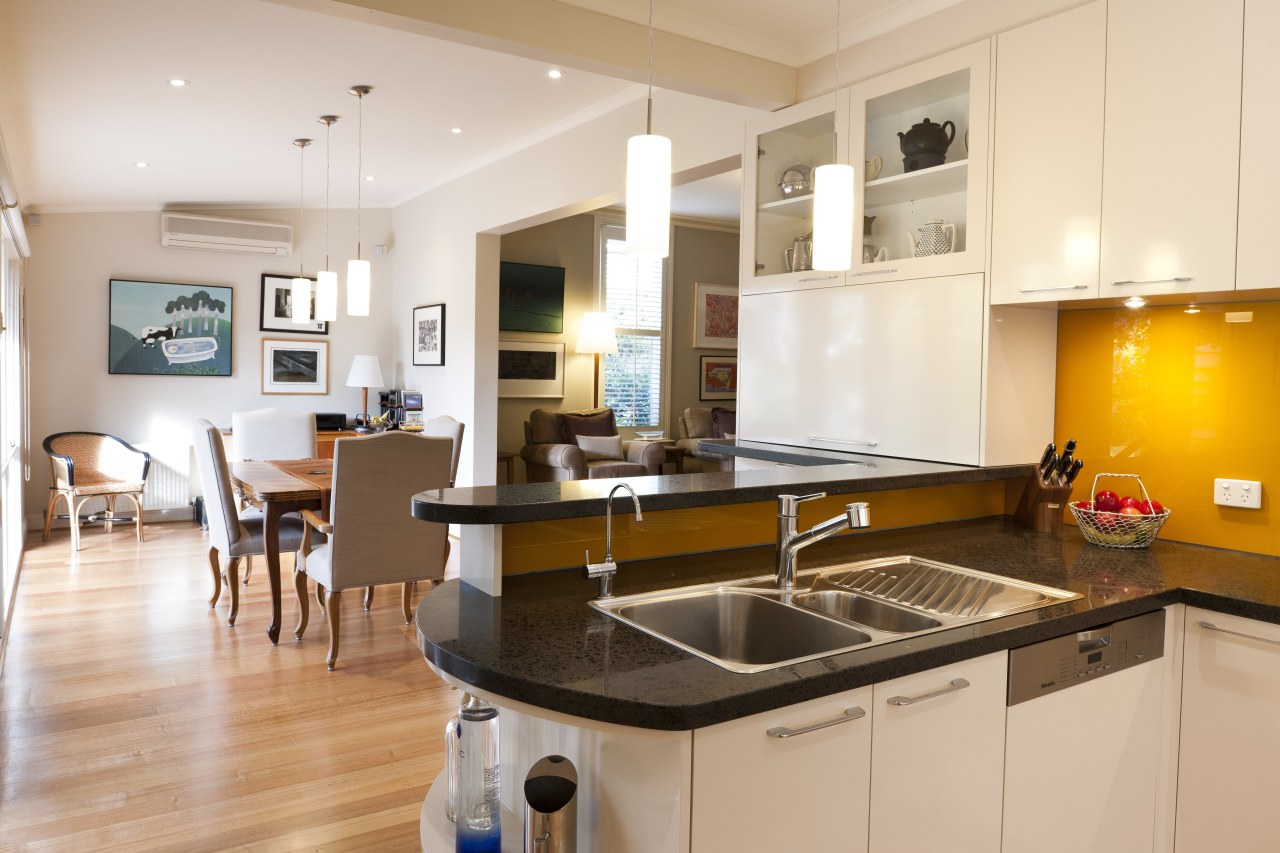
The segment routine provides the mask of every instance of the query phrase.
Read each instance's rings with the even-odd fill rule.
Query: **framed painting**
[[[499,280],[499,330],[561,334],[563,331],[565,268],[503,261],[500,265]]]
[[[262,394],[310,394],[323,395],[328,393],[328,342],[278,339],[262,339]]]
[[[261,307],[260,330],[302,334],[328,334],[328,322],[311,321],[307,323],[294,323],[292,319],[292,280],[300,276],[265,274],[261,275]],[[316,296],[315,279],[308,277],[310,288],[311,310],[309,316],[315,317],[315,300]]]
[[[419,306],[413,310],[411,336],[413,351],[413,366],[443,366],[445,362],[445,304]]]
[[[700,356],[700,382],[699,399],[704,401],[736,399],[738,360],[736,356]]]
[[[697,282],[695,289],[694,348],[736,348],[738,336],[738,288],[734,286]]]
[[[232,372],[232,287],[110,279],[109,286],[108,370],[110,374],[230,376]]]
[[[559,398],[564,397],[564,372],[565,344],[561,342],[544,342],[500,340],[498,358],[498,397]]]

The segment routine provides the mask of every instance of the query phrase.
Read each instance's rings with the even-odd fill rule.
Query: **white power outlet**
[[[1214,503],[1218,505],[1257,509],[1261,508],[1262,490],[1260,481],[1217,478],[1214,482]]]

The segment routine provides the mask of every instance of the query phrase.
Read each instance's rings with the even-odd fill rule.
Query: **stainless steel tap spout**
[[[865,502],[848,503],[843,514],[827,520],[804,532],[797,532],[798,505],[805,501],[825,497],[826,493],[820,492],[802,496],[778,495],[778,534],[776,546],[777,567],[776,582],[778,589],[784,592],[794,591],[798,552],[805,547],[842,530],[867,528],[870,524],[869,504]]]
[[[619,483],[610,490],[606,503],[606,553],[603,562],[591,563],[589,548],[586,552],[586,564],[584,568],[584,576],[588,578],[599,578],[600,584],[599,599],[606,599],[612,597],[612,582],[618,568],[612,557],[612,504],[615,494],[620,490],[624,490],[630,494],[634,507],[636,521],[642,521],[643,517],[639,500],[631,486],[625,483]]]

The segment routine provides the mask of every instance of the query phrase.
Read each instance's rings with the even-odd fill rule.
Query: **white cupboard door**
[[[1243,0],[1109,0],[1108,21],[1100,295],[1105,297],[1221,291],[1234,288],[1240,129],[1240,102],[1243,31]]]
[[[811,853],[862,853],[866,851],[871,739],[871,686],[695,731],[693,737],[692,852],[737,851],[744,853],[801,850]]]
[[[1106,4],[1098,1],[1000,34],[997,38],[991,268],[991,302],[998,305],[1098,297],[1098,256],[1102,194],[1103,117],[1106,59]]]
[[[1246,11],[1248,26],[1245,32],[1240,154],[1239,226],[1236,287],[1242,289],[1275,288],[1280,282],[1271,253],[1275,234],[1280,224],[1280,158],[1275,157],[1273,141],[1280,135],[1280,110],[1276,109],[1275,84],[1280,78],[1280,4],[1272,0],[1247,0]]]
[[[875,720],[872,742],[870,853],[919,853],[926,850],[953,853],[989,853],[1000,850],[1008,653],[1004,651],[875,685],[873,701]]]
[[[1276,816],[1276,777],[1280,763],[1280,626],[1188,607],[1186,617],[1181,728],[1175,843],[1176,853],[1272,853],[1280,849],[1280,823]]]

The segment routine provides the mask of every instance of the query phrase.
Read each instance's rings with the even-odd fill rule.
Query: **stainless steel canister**
[[[541,759],[532,766],[525,779],[524,853],[576,853],[577,774],[572,762],[563,756],[551,755]]]

